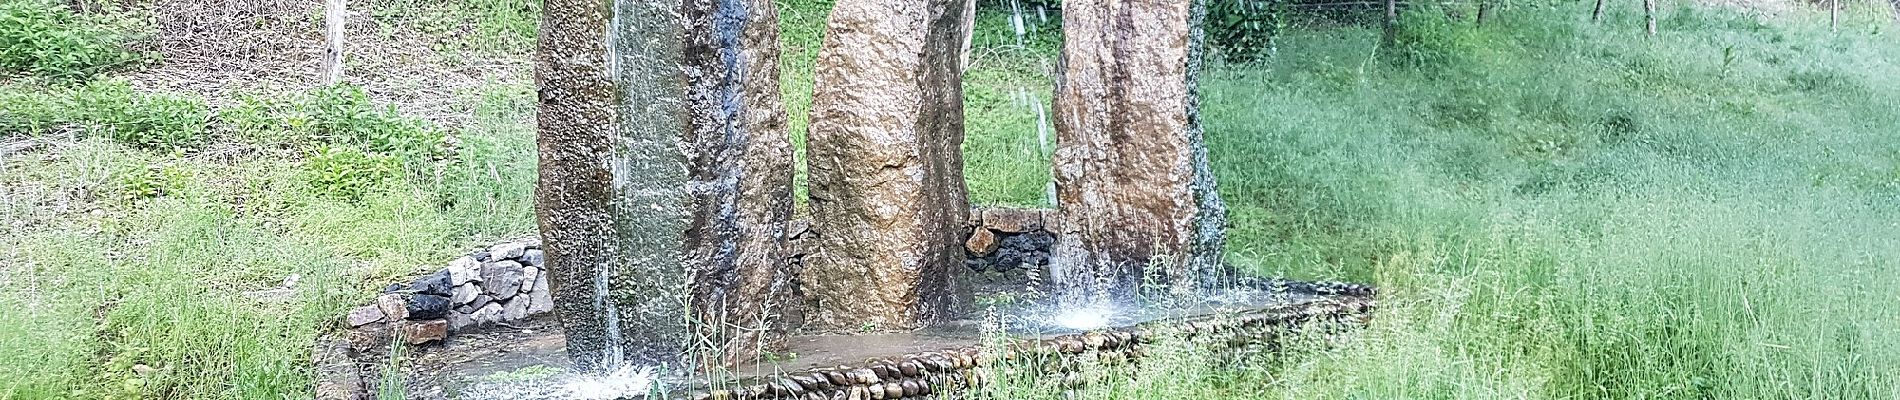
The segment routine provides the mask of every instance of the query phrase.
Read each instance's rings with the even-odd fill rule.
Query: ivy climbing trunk
[[[964,268],[961,227],[969,212],[960,151],[963,135],[960,57],[967,0],[838,0],[832,10],[816,67],[809,139],[809,192],[814,231],[819,233],[819,249],[810,257],[803,284],[813,303],[811,324],[823,329],[910,329],[956,315],[966,306],[959,274]]]
[[[536,210],[547,258],[550,281],[572,358],[581,370],[603,370],[626,366],[668,365],[684,372],[707,362],[742,360],[780,343],[784,322],[773,319],[790,288],[793,273],[784,261],[783,234],[790,215],[790,155],[778,93],[776,19],[769,1],[759,0],[547,0],[537,56],[539,177]]]
[[[1055,101],[1058,146],[1053,159],[1059,214],[1052,269],[1063,303],[1074,306],[1133,302],[1145,278],[1164,284],[1178,294],[1195,291],[1226,273],[1221,261],[1225,207],[1215,189],[1200,125],[1197,82],[1201,62],[1201,1],[1146,1],[1066,0],[1063,7],[1064,48]]]

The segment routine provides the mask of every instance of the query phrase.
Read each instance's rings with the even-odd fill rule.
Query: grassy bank
[[[1900,301],[1893,289],[1900,281],[1900,145],[1893,132],[1900,123],[1900,67],[1882,15],[1858,15],[1836,35],[1812,12],[1767,21],[1709,9],[1666,9],[1658,38],[1642,37],[1639,14],[1613,13],[1601,27],[1587,23],[1588,3],[1500,13],[1481,28],[1428,15],[1410,15],[1397,48],[1378,49],[1378,31],[1346,28],[1298,29],[1279,39],[1279,55],[1260,64],[1219,69],[1204,86],[1211,152],[1224,196],[1234,211],[1229,247],[1233,260],[1262,274],[1367,281],[1384,287],[1385,299],[1372,327],[1333,348],[1309,349],[1296,358],[1239,364],[1237,374],[1209,368],[1220,358],[1183,352],[1092,394],[1121,398],[1435,399],[1439,398],[1880,399],[1900,397]]]

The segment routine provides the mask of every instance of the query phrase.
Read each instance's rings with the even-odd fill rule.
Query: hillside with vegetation
[[[1292,343],[1281,358],[1232,360],[1186,348],[1161,354],[1134,380],[1088,389],[1087,398],[1427,398],[1900,399],[1900,168],[1900,45],[1886,4],[1850,1],[1838,30],[1830,29],[1826,9],[1796,4],[1772,15],[1688,2],[1664,2],[1652,37],[1636,4],[1613,3],[1601,23],[1590,21],[1590,2],[1497,2],[1481,26],[1470,19],[1477,4],[1408,8],[1388,42],[1373,18],[1279,10],[1268,49],[1215,48],[1202,79],[1203,115],[1215,174],[1231,210],[1227,259],[1256,275],[1368,282],[1381,288],[1381,307],[1367,330]],[[364,54],[350,70],[354,85],[314,87],[314,67],[259,50],[240,66],[208,61],[208,44],[183,41],[172,1],[124,4],[7,0],[0,4],[0,222],[0,398],[305,398],[309,394],[311,342],[349,307],[478,243],[533,234],[534,137],[531,56],[538,5],[533,0],[373,1],[362,3]],[[1035,109],[1047,106],[1060,18],[1025,14],[1020,36],[1010,4],[984,1],[966,82],[968,183],[975,203],[1046,207],[1047,147]],[[829,3],[821,0],[782,0],[785,97],[797,141],[811,100],[811,72]],[[223,20],[256,34],[256,46],[318,41],[310,5],[257,1]],[[988,386],[988,398],[1062,398],[1057,383],[1027,380]]]

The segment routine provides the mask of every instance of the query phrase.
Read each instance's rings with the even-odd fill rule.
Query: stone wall
[[[501,242],[450,261],[447,266],[405,284],[394,284],[385,289],[372,303],[352,309],[344,318],[344,327],[349,328],[352,345],[360,349],[380,346],[394,337],[402,337],[410,344],[422,344],[442,340],[454,331],[524,319],[554,310],[554,303],[547,277],[543,272],[544,254],[537,239]]]

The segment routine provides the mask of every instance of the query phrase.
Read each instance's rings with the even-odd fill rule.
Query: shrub
[[[71,88],[22,84],[11,85],[0,91],[0,135],[40,135],[66,129],[75,129],[87,134],[102,135],[131,146],[149,149],[173,150],[191,147],[201,143],[211,113],[202,100],[186,96],[160,93],[141,93],[120,80],[94,82],[84,86]]]
[[[151,149],[177,149],[199,145],[211,114],[201,99],[158,93],[140,93],[118,80],[94,84],[76,94],[73,101],[83,118],[81,122],[97,133],[105,135],[125,144]]]
[[[63,79],[85,79],[115,67],[141,59],[139,55],[126,49],[124,43],[130,39],[105,18],[74,14],[64,3],[42,0],[0,1],[0,68],[10,73],[42,76]]]
[[[402,176],[401,162],[394,156],[369,153],[350,147],[342,146],[323,146],[316,149],[304,163],[304,171],[311,188],[319,194],[349,201],[360,201],[365,194],[371,193]]]
[[[397,156],[406,161],[422,161],[439,154],[445,135],[441,130],[424,121],[401,115],[393,106],[379,106],[369,99],[363,90],[355,86],[339,85],[285,98],[252,97],[245,99],[241,105],[221,113],[219,117],[234,129],[260,143],[283,143],[301,147],[313,147],[331,145],[356,147],[364,152]]]

